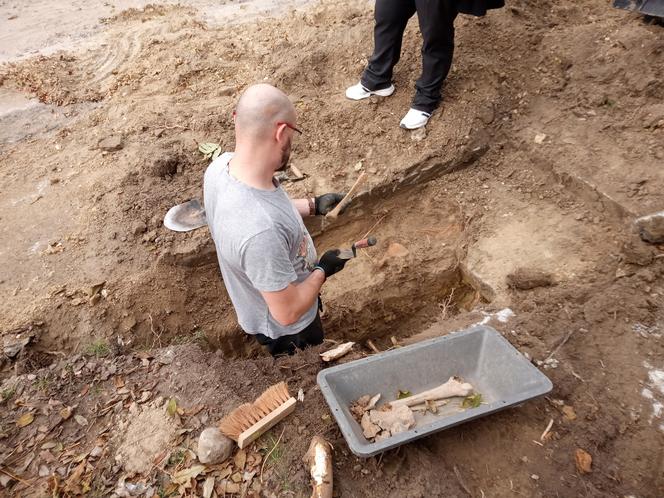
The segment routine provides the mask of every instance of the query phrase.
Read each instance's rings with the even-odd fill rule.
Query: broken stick
[[[320,436],[314,436],[307,452],[302,460],[309,466],[309,470],[312,480],[312,484],[313,488],[311,498],[332,498],[333,494],[333,478],[332,455],[332,445]]]
[[[349,352],[352,348],[355,343],[353,342],[346,342],[330,350],[320,353],[320,356],[324,362],[329,362],[337,359],[343,356]]]
[[[326,218],[336,219],[341,211],[351,202],[352,198],[361,185],[366,181],[367,177],[366,173],[362,172],[356,181],[348,192],[335,208],[326,214]]]

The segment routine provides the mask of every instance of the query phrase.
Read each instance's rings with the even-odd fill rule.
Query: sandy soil
[[[0,417],[0,484],[19,497],[60,488],[74,472],[99,495],[107,495],[127,479],[166,494],[175,473],[196,464],[192,451],[200,430],[280,379],[306,395],[292,419],[271,431],[248,453],[255,470],[283,431],[277,458],[268,458],[261,486],[257,475],[245,482],[245,493],[263,496],[308,496],[310,487],[301,460],[312,435],[322,434],[334,444],[337,496],[624,496],[655,497],[664,495],[664,352],[662,348],[664,248],[642,243],[631,226],[632,217],[664,208],[664,108],[664,29],[591,0],[565,4],[519,0],[483,19],[458,19],[458,50],[441,111],[434,115],[423,140],[397,128],[419,68],[417,23],[409,25],[391,99],[352,103],[343,98],[343,88],[357,79],[371,48],[372,10],[368,1],[342,0],[271,17],[257,16],[268,4],[186,2],[180,5],[81,5],[80,19],[63,16],[64,37],[49,29],[29,31],[34,13],[18,10],[13,33],[23,41],[2,56],[12,61],[0,68],[1,107],[0,195],[0,329],[5,344],[30,335],[31,341],[16,357],[0,359],[4,409]],[[295,101],[305,134],[294,150],[293,161],[308,177],[285,185],[293,196],[348,188],[357,176],[356,164],[370,174],[370,189],[332,226],[310,223],[319,250],[347,244],[370,231],[381,240],[324,287],[325,323],[331,341],[355,340],[361,343],[350,359],[372,354],[367,338],[380,349],[438,336],[486,319],[555,383],[552,395],[367,460],[352,457],[314,382],[321,365],[314,350],[276,361],[263,355],[238,329],[205,228],[189,234],[169,233],[160,223],[170,205],[200,196],[205,163],[195,143],[215,141],[232,150],[231,111],[244,86],[264,79],[282,87]],[[159,449],[166,457],[142,478],[125,476],[114,458],[140,409],[157,408],[176,398],[178,435]],[[522,291],[508,288],[506,277],[521,267],[552,273],[555,286]],[[574,462],[578,448],[593,456],[592,473],[580,473]],[[59,416],[60,405],[71,406],[88,422]],[[101,151],[99,141],[112,137],[121,142],[116,151]],[[36,421],[20,429],[14,421],[29,411]],[[394,242],[405,246],[407,254],[389,256]],[[496,313],[507,306],[515,315],[503,322]],[[4,3],[2,13],[10,17],[18,7]],[[539,438],[552,419],[550,437]]]

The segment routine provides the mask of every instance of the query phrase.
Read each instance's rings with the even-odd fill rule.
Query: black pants
[[[376,0],[375,11],[374,52],[362,76],[362,85],[369,90],[377,90],[389,87],[392,80],[393,69],[400,57],[403,34],[409,19],[417,12],[420,29],[423,38],[422,53],[422,73],[416,84],[416,94],[412,103],[413,108],[430,113],[438,106],[442,85],[449,72],[452,63],[454,48],[454,24],[457,14],[456,2],[452,0]]]
[[[262,334],[256,334],[255,337],[259,344],[263,345],[273,356],[277,356],[286,354],[290,355],[294,354],[296,349],[303,349],[307,347],[322,344],[324,337],[324,333],[319,312],[311,324],[297,334],[283,336],[276,339],[272,339]]]

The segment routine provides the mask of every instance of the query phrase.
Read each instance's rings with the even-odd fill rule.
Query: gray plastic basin
[[[485,326],[476,326],[469,329],[319,371],[317,379],[319,386],[352,452],[361,457],[369,457],[400,445],[543,395],[551,391],[552,382],[533,365],[493,328]],[[363,395],[383,394],[379,403],[394,401],[399,390],[407,390],[415,394],[442,384],[456,374],[472,384],[477,392],[482,393],[483,403],[477,408],[460,409],[459,402],[451,402],[436,414],[416,415],[417,426],[379,442],[370,442],[364,437],[360,426],[349,411],[349,405]]]

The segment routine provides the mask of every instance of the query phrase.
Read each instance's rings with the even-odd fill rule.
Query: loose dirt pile
[[[123,12],[105,23],[105,43],[90,50],[29,59],[0,68],[1,88],[33,95],[58,108],[58,129],[47,134],[33,130],[0,149],[1,219],[0,328],[2,332],[0,442],[0,484],[16,497],[61,492],[98,494],[202,492],[211,477],[218,496],[236,491],[255,496],[308,496],[309,477],[301,460],[313,435],[323,435],[335,446],[335,486],[339,496],[661,496],[664,492],[662,453],[663,288],[664,248],[642,242],[630,226],[631,217],[663,209],[663,28],[609,9],[604,1],[588,0],[567,5],[519,0],[483,19],[459,18],[456,58],[441,111],[434,115],[423,139],[397,128],[420,67],[417,23],[408,26],[393,98],[356,103],[345,100],[343,89],[356,81],[371,49],[372,11],[369,2],[332,1],[276,19],[216,27],[203,23],[193,8],[156,6]],[[294,148],[293,162],[308,178],[285,185],[293,197],[347,189],[362,170],[369,174],[371,188],[332,226],[311,225],[319,251],[344,246],[370,232],[380,240],[324,286],[325,326],[330,340],[361,342],[343,362],[481,322],[491,324],[550,377],[556,387],[549,397],[465,425],[362,462],[351,455],[315,383],[322,347],[276,361],[267,357],[238,329],[206,228],[185,235],[168,232],[160,222],[171,205],[202,196],[201,181],[207,163],[196,149],[199,142],[219,142],[227,151],[233,148],[231,112],[239,94],[250,83],[266,80],[285,90],[295,101],[304,135]],[[200,431],[281,379],[305,397],[292,416],[231,462],[202,470],[196,467],[195,442]],[[165,436],[131,470],[147,473],[132,477],[121,468],[149,413]],[[556,286],[507,285],[519,267],[552,278]]]

